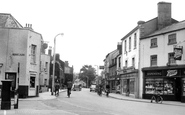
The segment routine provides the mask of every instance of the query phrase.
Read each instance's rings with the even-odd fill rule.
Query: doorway
[[[182,92],[181,83],[181,78],[176,78],[175,81],[175,96],[177,101],[181,101],[181,97],[182,93],[180,92]]]

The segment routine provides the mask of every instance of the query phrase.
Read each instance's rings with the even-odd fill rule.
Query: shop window
[[[126,93],[127,85],[127,80],[123,80],[123,93]]]
[[[151,66],[157,66],[157,55],[152,55],[151,58]]]
[[[35,76],[30,76],[30,88],[35,88]]]
[[[135,80],[134,79],[130,79],[129,88],[129,92],[130,94],[134,94],[134,88]]]
[[[169,79],[165,79],[164,82],[164,95],[173,95],[174,93],[174,84],[173,80]]]
[[[170,34],[168,37],[168,45],[174,44],[178,43],[176,41],[176,34]]]
[[[164,79],[164,82],[162,78],[152,79],[154,78],[148,78],[146,79],[145,80],[145,94],[154,94],[159,93],[161,95],[174,95],[174,84],[172,80],[168,79]]]

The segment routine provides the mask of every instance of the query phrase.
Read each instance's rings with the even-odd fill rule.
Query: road
[[[93,92],[89,92],[89,89],[82,89],[82,91],[72,91],[71,97],[69,98],[67,97],[66,92],[64,92],[60,93],[60,96],[55,99],[38,101],[20,101],[19,108],[18,110],[5,111],[1,111],[0,114],[13,115],[65,115],[184,115],[185,113],[185,107],[179,106],[168,105],[151,103],[138,102],[121,100],[116,99],[104,96],[99,96],[95,93]]]

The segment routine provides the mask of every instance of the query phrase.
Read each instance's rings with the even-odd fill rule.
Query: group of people
[[[105,89],[102,84],[98,84],[100,85],[97,85],[97,91],[98,95],[102,96],[100,95],[102,95],[102,91],[104,90],[106,94],[107,98],[109,96],[110,90],[110,85],[108,84],[106,84]]]
[[[68,80],[66,85],[67,91],[67,96],[70,97],[72,85],[72,81]],[[55,94],[55,96],[59,96],[59,91],[60,87],[59,82],[55,82],[54,90]]]

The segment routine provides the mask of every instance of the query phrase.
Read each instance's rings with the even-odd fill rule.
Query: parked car
[[[75,91],[81,91],[81,85],[73,85],[73,86],[72,90]]]
[[[90,93],[92,91],[96,92],[96,85],[94,84],[90,86]]]

